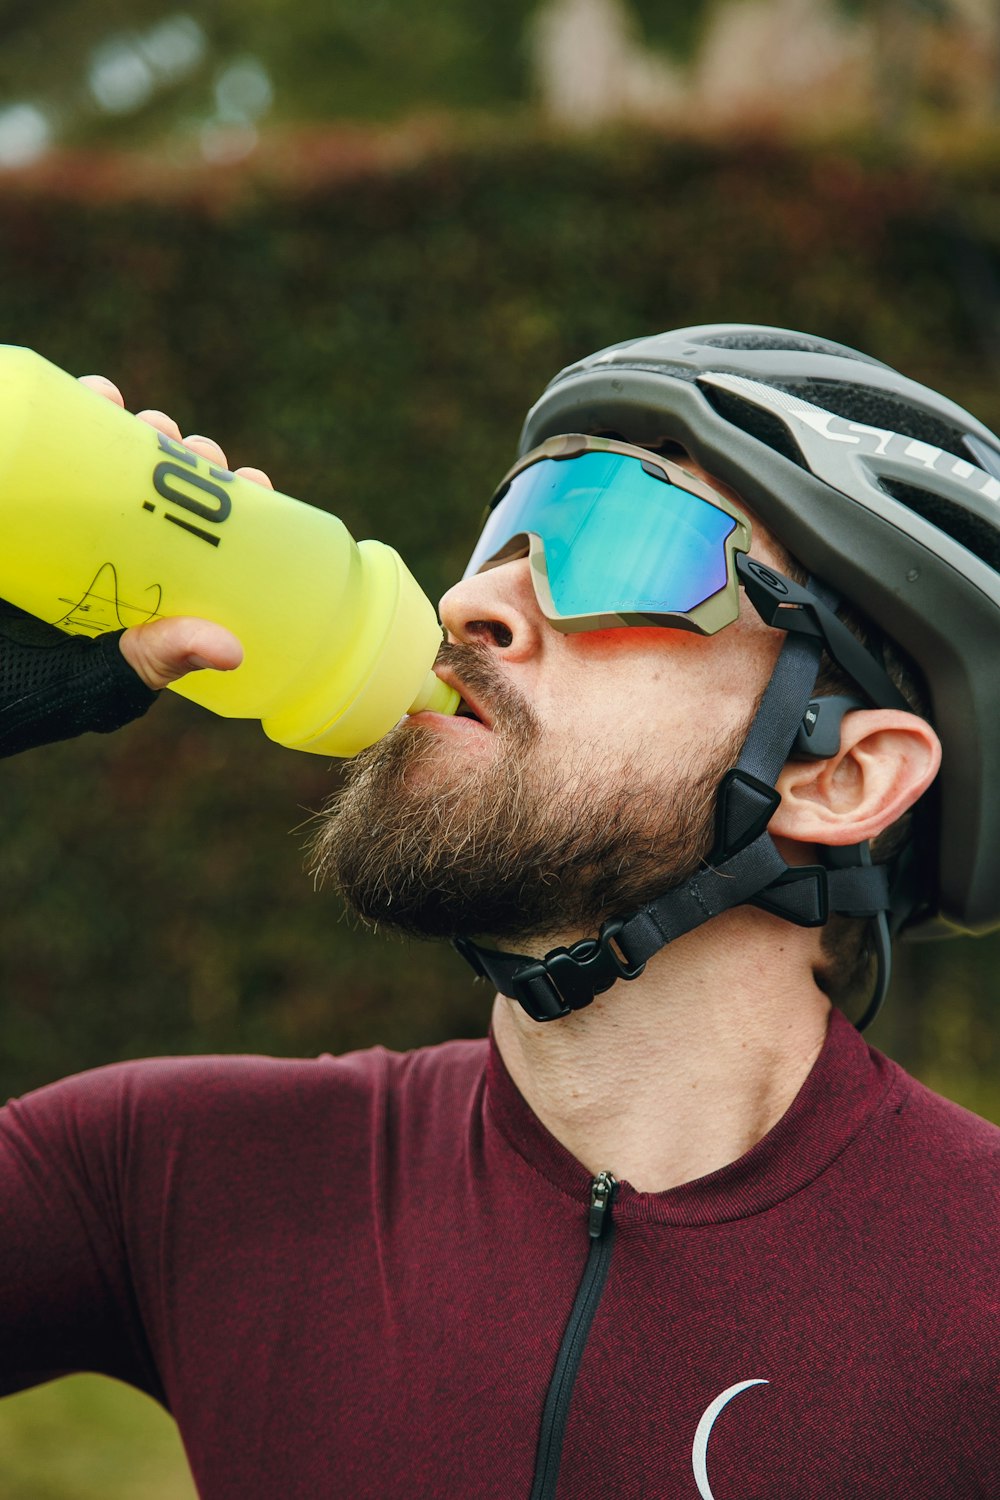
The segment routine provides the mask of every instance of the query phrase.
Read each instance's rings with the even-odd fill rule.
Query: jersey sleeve
[[[64,1374],[90,1370],[119,1378],[164,1401],[145,1333],[130,1272],[123,1200],[124,1185],[130,1162],[129,1124],[130,1074],[141,1065],[118,1065],[67,1079],[7,1105],[0,1113],[0,1394],[8,1394]]]
[[[282,1305],[288,1279],[331,1186],[331,1171],[342,1182],[345,1163],[354,1162],[363,1179],[373,1077],[379,1068],[375,1051],[371,1058],[298,1060],[246,1056],[163,1058],[111,1065],[48,1086],[0,1109],[0,1395],[79,1370],[106,1373],[144,1390],[181,1420],[184,1401],[196,1406],[204,1373],[225,1348],[227,1370],[254,1363],[255,1331],[269,1301]]]

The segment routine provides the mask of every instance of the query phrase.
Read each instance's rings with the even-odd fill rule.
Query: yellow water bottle
[[[203,615],[231,629],[244,644],[244,663],[231,673],[196,672],[171,688],[223,716],[259,718],[268,736],[287,747],[347,757],[380,739],[405,713],[427,708],[454,714],[459,696],[430,671],[442,638],[433,607],[393,549],[374,540],[356,544],[342,523],[331,515],[219,468],[90,390],[30,349],[0,345],[0,596],[71,633],[94,635],[168,615]]]

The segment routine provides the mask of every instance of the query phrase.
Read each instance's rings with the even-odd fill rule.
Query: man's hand
[[[238,638],[222,626],[198,618],[181,616],[161,619],[130,628],[119,639],[119,647],[124,658],[147,686],[158,691],[193,670],[209,669],[227,671],[239,666],[243,658],[243,650]]]
[[[148,688],[158,690],[194,670],[210,669],[227,671],[239,666],[244,654],[237,637],[220,625],[192,617],[174,617],[152,621],[125,631],[119,642],[122,655]],[[147,409],[137,414],[140,419],[223,468],[229,467],[225,453],[213,439],[200,435],[182,436],[179,426],[170,416],[157,410]],[[116,386],[104,376],[81,377],[81,383],[124,409],[124,398]],[[251,467],[240,467],[234,473],[272,489],[272,482],[262,470]]]

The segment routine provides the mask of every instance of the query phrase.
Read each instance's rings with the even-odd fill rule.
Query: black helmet
[[[944,746],[933,838],[936,875],[917,921],[979,933],[1000,924],[1000,440],[958,405],[850,347],[792,331],[755,325],[715,324],[690,327],[609,347],[561,371],[528,414],[521,439],[522,454],[558,432],[605,433],[648,447],[666,439],[678,442],[711,474],[729,483],[796,558],[903,647],[925,676],[934,723]]]
[[[957,405],[872,358],[831,340],[745,323],[691,327],[609,347],[560,371],[528,414],[521,436],[521,455],[562,434],[591,434],[649,448],[677,442],[711,475],[729,484],[810,575],[804,588],[750,560],[737,560],[746,594],[765,619],[790,633],[739,760],[720,786],[716,844],[703,871],[633,914],[605,921],[598,936],[534,960],[457,939],[455,945],[472,966],[541,1021],[568,1014],[621,979],[636,978],[655,951],[727,907],[747,901],[804,926],[821,925],[831,912],[874,919],[878,976],[862,1026],[874,1016],[888,983],[890,934],[904,928],[929,935],[957,930],[976,933],[1000,926],[1000,440]],[[872,867],[867,844],[822,851],[822,867],[786,867],[765,830],[779,798],[773,786],[790,748],[809,754],[801,735],[823,701],[810,699],[822,645],[871,702],[900,706],[906,700],[832,613],[838,601],[852,606],[905,651],[924,677],[945,758],[932,796],[923,799],[918,859],[906,850],[887,866]],[[835,744],[841,714],[860,700],[829,698]]]

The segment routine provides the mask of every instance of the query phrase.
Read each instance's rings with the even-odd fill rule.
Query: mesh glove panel
[[[67,635],[57,627],[40,621],[5,601],[0,601],[0,759],[40,745],[77,736],[88,731],[110,733],[145,713],[156,697],[123,658],[118,645],[122,630],[91,638]]]

